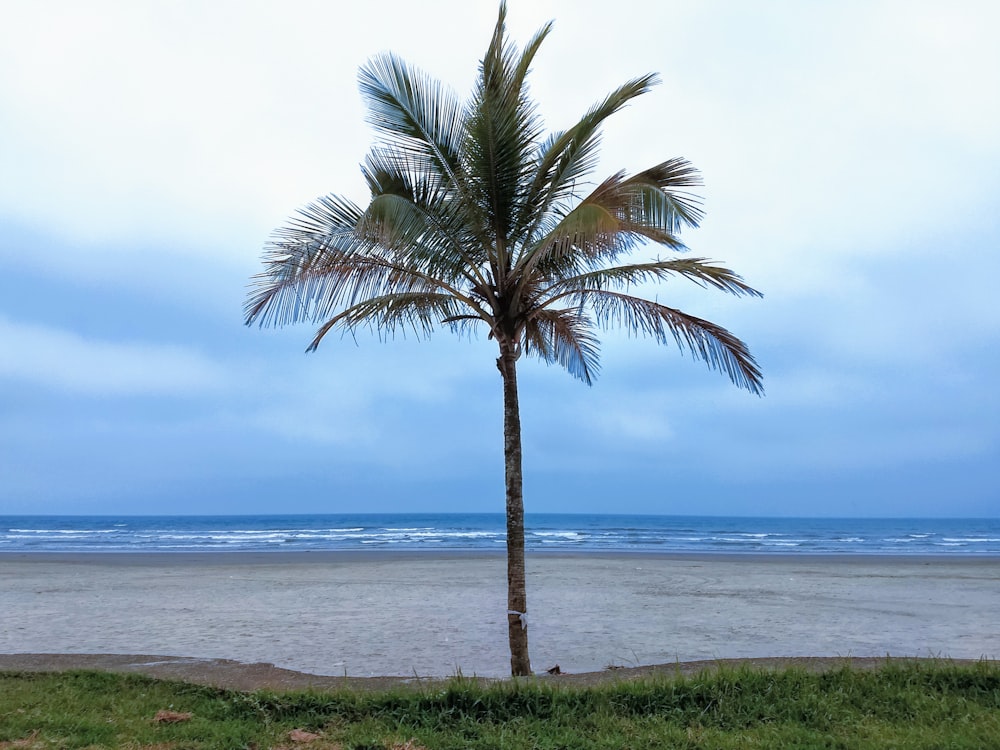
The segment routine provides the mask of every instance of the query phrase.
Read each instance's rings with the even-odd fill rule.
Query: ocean
[[[0,553],[65,552],[212,552],[408,550],[502,550],[506,539],[503,514],[413,514],[388,514],[192,516],[0,516]],[[526,514],[525,523],[528,552],[618,552],[694,554],[961,556],[1000,556],[1000,519],[850,519],[714,517],[571,514]]]

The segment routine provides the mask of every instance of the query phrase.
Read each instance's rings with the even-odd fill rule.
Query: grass
[[[121,748],[139,750],[306,748],[310,750],[433,750],[493,748],[601,749],[614,748],[797,748],[1000,749],[1000,666],[983,662],[972,666],[911,663],[867,671],[846,668],[820,674],[800,670],[770,671],[748,668],[707,672],[700,675],[576,688],[529,680],[485,686],[459,677],[443,688],[381,692],[237,692],[129,675],[79,671],[56,674],[0,673],[0,750],[50,748]],[[192,713],[190,721],[157,724],[153,717],[161,710]],[[320,736],[310,741],[293,730],[307,731]]]

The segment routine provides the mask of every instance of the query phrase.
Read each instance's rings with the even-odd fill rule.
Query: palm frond
[[[324,197],[306,207],[285,227],[277,231],[265,254],[265,270],[253,279],[254,288],[246,305],[246,323],[282,325],[293,322],[322,320],[332,317],[342,305],[354,306],[365,300],[396,294],[437,292],[447,294],[480,313],[483,309],[465,288],[483,285],[463,262],[445,254],[432,252],[423,235],[428,234],[424,217],[410,202],[397,195],[386,195],[373,201],[364,213],[349,202],[334,196]]]
[[[625,189],[634,189],[641,202],[632,209],[642,218],[638,223],[674,234],[680,231],[684,226],[697,227],[704,215],[701,206],[701,198],[685,189],[703,185],[699,172],[686,159],[674,158],[632,176],[622,184]]]
[[[339,280],[338,265],[347,266],[353,257],[367,250],[370,244],[357,235],[355,229],[363,214],[362,210],[346,199],[329,194],[301,209],[285,226],[275,231],[264,252],[264,270],[251,279],[251,290],[244,308],[246,324],[281,325],[313,319],[320,300],[329,297]]]
[[[583,268],[596,268],[605,263],[611,262],[645,242],[652,242],[680,252],[687,249],[677,234],[683,226],[696,226],[701,217],[699,199],[682,189],[701,183],[697,171],[684,159],[673,159],[630,177],[620,172],[608,178],[525,251],[519,260],[521,277],[527,279],[537,272],[547,276],[564,277],[577,274]]]
[[[526,354],[537,356],[544,361],[558,363],[575,377],[590,385],[599,372],[599,342],[592,332],[592,321],[582,315],[579,309],[558,309],[549,307],[535,310],[526,323],[524,335]]]
[[[510,267],[512,230],[522,203],[523,186],[532,174],[533,155],[542,132],[537,106],[527,94],[525,78],[537,48],[548,32],[548,27],[542,28],[522,54],[507,38],[505,22],[506,8],[501,5],[497,24],[489,47],[480,66],[480,73],[466,119],[466,138],[463,145],[463,165],[475,203],[479,206],[493,244],[495,275],[503,277]]]
[[[629,81],[618,88],[589,110],[582,119],[571,128],[547,140],[540,149],[534,179],[526,195],[525,202],[532,207],[534,220],[526,232],[526,238],[531,236],[537,227],[539,218],[555,205],[572,197],[576,187],[576,183],[590,173],[597,164],[600,141],[600,127],[606,119],[626,106],[629,101],[649,91],[659,80],[655,74],[648,74]]]
[[[263,272],[253,277],[245,308],[246,323],[277,325],[306,320],[321,324],[310,350],[334,327],[350,332],[363,325],[386,336],[409,331],[424,337],[441,324],[461,333],[484,321],[505,354],[520,350],[561,366],[589,384],[597,374],[599,342],[593,330],[617,326],[678,346],[753,393],[762,393],[761,372],[744,344],[724,328],[631,293],[634,287],[678,277],[738,296],[761,296],[731,270],[704,258],[674,258],[629,264],[627,254],[654,243],[675,252],[687,250],[679,234],[701,222],[700,175],[686,159],[671,159],[632,175],[618,171],[580,199],[581,186],[595,167],[603,122],[659,82],[654,73],[634,78],[610,92],[569,129],[545,137],[536,102],[529,96],[527,80],[531,65],[552,24],[543,25],[521,52],[507,37],[505,2],[501,2],[496,24],[470,99],[464,103],[442,84],[389,52],[374,57],[359,71],[359,83],[377,139],[361,168],[372,197],[365,209],[332,194],[310,203],[273,235],[265,248]]]
[[[432,278],[437,284],[457,289],[467,288],[476,290],[489,287],[479,262],[464,250],[471,245],[463,243],[463,237],[450,234],[451,229],[438,212],[429,211],[400,196],[387,195],[374,198],[370,203],[358,231],[387,250],[382,266],[403,269],[402,273],[423,279]]]
[[[521,282],[520,294],[529,285],[535,285],[539,276],[548,279],[575,276],[587,269],[598,268],[632,249],[641,237],[647,237],[651,232],[642,232],[629,221],[628,209],[629,195],[615,189],[625,180],[624,173],[618,173],[604,181],[601,185],[557,222],[548,226],[545,234],[520,255],[516,269]],[[680,242],[672,237],[660,237],[656,234],[653,238],[676,249]]]
[[[539,288],[537,293],[544,296],[547,304],[565,297],[572,297],[579,290],[621,289],[644,283],[668,280],[671,276],[680,276],[707,288],[713,288],[738,296],[763,297],[760,292],[746,284],[740,275],[707,259],[688,257],[594,269],[577,275],[558,279],[545,288]]]
[[[359,88],[369,107],[368,120],[382,138],[392,147],[428,156],[433,164],[443,173],[454,176],[459,160],[459,154],[464,131],[463,127],[464,109],[462,102],[441,82],[412,67],[391,52],[372,57],[359,71]]]
[[[391,149],[376,148],[369,153],[361,169],[372,192],[372,203],[365,215],[366,222],[380,217],[384,223],[371,223],[379,242],[402,250],[407,242],[412,243],[414,252],[434,268],[431,273],[443,273],[454,279],[465,274],[479,283],[485,281],[479,271],[489,260],[480,239],[468,232],[468,216],[462,211],[463,201],[456,200],[449,183],[443,182],[434,171],[421,168],[424,161],[421,157]],[[380,231],[400,232],[404,220],[409,229],[397,237],[379,236]],[[392,210],[391,214],[380,211],[377,203]],[[394,216],[401,221],[390,221]]]
[[[661,344],[666,344],[672,338],[681,351],[690,351],[694,357],[703,361],[713,370],[724,372],[734,384],[757,395],[763,395],[762,373],[745,343],[721,326],[649,300],[606,290],[582,290],[579,296],[593,312],[599,325],[623,328],[631,333],[650,336]]]
[[[546,23],[532,36],[518,60],[513,72],[513,89],[524,90],[525,81],[531,65],[541,45],[552,29],[553,24],[551,21]],[[506,13],[506,3],[501,3],[498,28],[503,29]]]
[[[375,146],[367,155],[361,166],[362,174],[373,196],[391,194],[405,196],[416,203],[427,205],[441,201],[448,193],[448,184],[443,178],[429,163],[426,155],[383,146]]]
[[[382,336],[391,336],[399,331],[411,330],[414,334],[425,338],[430,336],[434,329],[441,321],[454,316],[459,306],[454,296],[445,293],[431,292],[406,292],[370,297],[356,303],[326,321],[318,330],[306,351],[314,351],[329,332],[338,326],[349,332],[363,325]]]

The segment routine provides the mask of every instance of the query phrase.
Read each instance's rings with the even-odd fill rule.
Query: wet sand
[[[485,553],[365,553],[0,555],[0,654],[147,654],[271,664],[283,669],[338,677],[482,675],[507,675],[504,557]],[[796,656],[998,658],[1000,651],[1000,558],[707,557],[605,554],[561,555],[528,556],[529,628],[533,666],[538,672],[557,664],[568,673],[701,660]]]

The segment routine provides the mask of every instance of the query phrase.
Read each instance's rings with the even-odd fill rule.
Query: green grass
[[[427,748],[434,750],[477,748],[557,749],[656,748],[922,748],[1000,748],[1000,666],[984,662],[971,666],[941,664],[889,664],[876,671],[841,669],[817,675],[806,671],[722,670],[687,678],[665,678],[582,689],[529,680],[487,686],[459,678],[442,687],[377,693],[357,692],[242,693],[126,675],[86,672],[54,674],[0,673],[0,748],[121,748],[157,750],[301,747],[312,749]],[[191,721],[157,725],[152,718],[161,709],[193,713]],[[309,743],[294,743],[288,733],[296,728],[316,732],[322,738]]]

